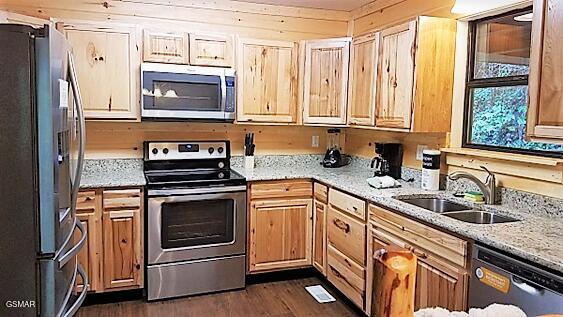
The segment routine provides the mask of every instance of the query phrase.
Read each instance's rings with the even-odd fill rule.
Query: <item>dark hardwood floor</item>
[[[180,316],[186,317],[237,316],[243,317],[260,316],[287,317],[294,316],[321,316],[331,317],[362,316],[361,312],[351,307],[349,303],[343,300],[335,290],[316,277],[304,278],[247,285],[246,289],[156,302],[147,303],[144,299],[117,303],[94,305],[82,307],[77,314],[81,317],[111,317]],[[304,287],[321,283],[338,301],[331,303],[321,304],[308,294]]]

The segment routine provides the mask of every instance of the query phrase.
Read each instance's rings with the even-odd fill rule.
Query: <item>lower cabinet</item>
[[[447,253],[457,254],[458,260],[462,254],[464,259],[467,254],[467,242],[430,227],[374,206],[370,206],[370,230],[368,230],[368,268],[367,287],[368,293],[366,311],[370,314],[372,301],[371,294],[373,287],[373,270],[374,264],[373,253],[378,250],[393,245],[409,249],[416,255],[418,260],[415,293],[415,310],[430,307],[441,307],[453,311],[463,311],[467,309],[468,272],[464,261],[459,265],[452,261],[458,261],[455,256],[447,257]]]
[[[78,261],[88,274],[90,292],[101,292],[139,288],[143,288],[143,234],[142,225],[143,191],[139,188],[131,189],[103,189],[87,190],[79,192],[77,207],[77,216],[85,228],[87,235],[87,240],[85,245],[78,255]],[[83,286],[83,282],[79,279],[76,286],[79,291]],[[75,239],[80,238],[77,233]]]
[[[312,232],[312,185],[309,181],[309,189],[305,191],[302,184],[297,185],[292,182],[286,181],[282,182],[267,182],[250,184],[249,233],[249,262],[248,269],[250,273],[311,266]],[[277,193],[275,196],[282,196],[279,192],[283,190],[286,197],[264,198],[263,189]],[[274,188],[280,187],[279,191]],[[307,195],[303,196],[304,191]]]
[[[327,205],[324,203],[315,199],[314,201],[313,214],[313,266],[321,273],[326,276],[326,240],[325,227],[326,229],[326,223]]]

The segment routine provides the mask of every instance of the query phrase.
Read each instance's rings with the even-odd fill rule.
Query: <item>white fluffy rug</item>
[[[468,313],[464,312],[451,312],[445,309],[441,308],[430,308],[422,309],[418,311],[413,315],[416,317],[527,317],[525,313],[522,310],[515,306],[507,305],[493,304],[483,309],[471,308]]]

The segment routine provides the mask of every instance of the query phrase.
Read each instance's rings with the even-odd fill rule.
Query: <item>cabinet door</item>
[[[180,32],[164,32],[153,30],[144,30],[143,51],[143,61],[152,62],[174,63],[181,64],[188,63],[188,56],[187,52],[188,48],[187,41],[187,34]]]
[[[532,39],[529,82],[529,105],[527,123],[527,135],[533,139],[541,141],[563,144],[563,27],[563,6],[560,0],[535,0],[533,10]]]
[[[143,238],[141,228],[141,215],[139,209],[129,210],[118,210],[104,211],[103,218],[104,267],[104,285],[106,289],[142,287],[142,251],[141,244]]]
[[[412,22],[393,27],[380,32],[378,71],[380,75],[378,81],[378,101],[376,111],[376,127],[388,128],[409,129],[411,125],[411,121],[413,102],[414,70],[414,59],[416,28],[416,20]]]
[[[348,123],[353,125],[374,126],[375,122],[376,89],[377,71],[377,66],[379,46],[379,33],[373,33],[353,40],[352,47],[350,77],[349,104],[348,105]]]
[[[96,292],[103,291],[102,268],[102,254],[103,250],[102,243],[102,238],[101,207],[99,195],[96,191],[81,191],[78,196],[77,205],[77,217],[83,226],[87,237],[86,243],[78,254],[78,261],[88,275],[89,285],[89,291]],[[77,291],[79,292],[83,286],[83,280],[78,276],[77,283]],[[75,231],[74,236],[75,243],[79,241],[80,235],[79,231]]]
[[[326,221],[327,205],[315,199],[314,201],[313,216],[313,266],[319,270],[323,275],[326,275],[326,262],[325,264],[326,256]]]
[[[294,123],[298,120],[296,116],[298,88],[298,45],[293,42],[246,39],[239,39],[237,53],[237,79],[238,85],[237,89],[238,121],[246,121],[280,123]]]
[[[328,209],[326,226],[327,234],[327,245],[332,246],[364,267],[366,256],[366,250],[365,246],[366,240],[366,225],[363,223],[353,218],[338,211],[329,205]]]
[[[249,271],[253,272],[306,266],[311,264],[312,226],[312,199],[294,199],[292,200],[263,200],[251,202],[250,219],[250,242]]]
[[[343,39],[336,39],[312,41],[306,42],[305,47],[304,94],[303,107],[304,111],[303,118],[304,123],[317,124],[346,124],[346,118],[347,92],[348,80],[350,39],[347,38]]]
[[[467,295],[466,291],[468,284],[467,272],[455,274],[447,273],[439,267],[430,264],[419,258],[417,265],[416,287],[415,294],[415,310],[433,307],[441,307],[453,311],[463,311],[467,309],[466,299]]]
[[[77,75],[84,106],[85,114],[87,119],[138,119],[139,109],[139,97],[138,88],[140,75],[139,71],[140,67],[138,47],[136,41],[136,32],[134,28],[124,28],[116,29],[104,27],[82,26],[76,25],[74,26],[66,26],[66,35],[73,49]]]
[[[220,35],[190,34],[189,39],[190,65],[210,66],[233,67],[233,37],[228,35]]]

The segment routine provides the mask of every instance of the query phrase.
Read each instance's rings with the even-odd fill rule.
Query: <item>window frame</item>
[[[538,150],[530,150],[490,145],[474,144],[469,142],[473,118],[473,112],[471,108],[471,91],[475,88],[494,88],[499,87],[528,86],[528,81],[529,75],[523,75],[489,78],[475,78],[475,67],[476,47],[477,25],[481,23],[494,20],[504,16],[528,12],[532,10],[532,5],[524,8],[509,11],[504,13],[475,20],[469,21],[468,28],[468,56],[466,67],[466,72],[464,98],[462,141],[462,148],[476,149],[519,154],[533,155],[546,157],[563,158],[563,153]]]

